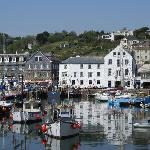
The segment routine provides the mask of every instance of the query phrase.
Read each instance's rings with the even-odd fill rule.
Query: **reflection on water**
[[[54,139],[40,134],[39,133],[40,124],[33,124],[29,125],[19,124],[10,124],[8,119],[4,118],[0,118],[0,145],[1,145],[0,149],[9,150],[14,150],[20,149],[25,150],[31,150],[35,149],[38,150],[43,150],[47,149],[52,150],[71,150],[75,149],[84,150],[93,150],[102,149],[107,150],[107,149],[111,150],[122,149],[132,150],[137,149],[141,150],[142,149],[150,149],[150,129],[133,129],[133,123],[150,117],[150,110],[139,109],[133,108],[114,108],[108,107],[107,103],[96,103],[93,101],[83,101],[79,102],[75,101],[75,113],[77,120],[82,124],[81,135],[69,139],[59,140]]]

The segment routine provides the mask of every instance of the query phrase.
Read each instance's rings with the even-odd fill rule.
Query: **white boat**
[[[39,106],[39,103],[34,100],[30,99],[32,100],[23,103],[23,108],[19,109],[15,109],[13,110],[11,115],[13,122],[21,122],[19,123],[24,122],[22,123],[32,122],[41,121],[42,119],[42,114],[41,110]]]
[[[150,128],[150,120],[146,120],[140,123],[135,123],[133,124],[134,128]]]
[[[11,108],[12,108],[13,104],[10,100],[6,100],[2,98],[0,101],[0,113],[4,113],[2,114],[10,112]]]
[[[95,93],[95,99],[97,100],[104,101],[108,101],[110,98],[110,94],[108,93]]]
[[[115,93],[115,98],[132,98],[136,97],[136,95],[131,93],[126,92],[124,93],[120,92],[122,91],[117,91],[116,95]]]
[[[80,125],[79,123],[75,121],[74,117],[74,113],[73,106],[71,105],[60,105],[62,106],[58,106],[55,110],[54,108],[53,113],[52,121],[50,122],[46,122],[46,123],[42,125],[41,130],[44,133],[52,137],[57,138],[61,138],[59,139],[64,138],[74,136],[79,134],[79,130],[81,126]]]

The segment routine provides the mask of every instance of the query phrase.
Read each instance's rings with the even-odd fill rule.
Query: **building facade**
[[[26,53],[18,54],[19,53],[13,54],[0,54],[0,76],[1,82],[3,77],[4,79],[4,77],[8,79],[9,80],[18,80],[19,76],[19,75],[23,74],[24,70],[25,64],[26,61],[29,56],[29,54],[27,51]]]
[[[25,83],[26,82],[31,82],[35,83],[46,82],[50,83],[55,82],[59,81],[58,80],[59,63],[60,63],[59,61],[54,55],[50,54],[45,54],[39,51],[38,51],[30,57],[27,61],[25,65],[24,76]]]
[[[69,58],[61,63],[59,67],[59,83],[60,87],[71,86],[71,87],[82,88],[91,88],[98,87],[96,88],[106,87],[113,88],[121,85],[122,86],[128,88],[134,88],[134,83],[135,71],[136,65],[135,67],[135,62],[133,58],[129,52],[124,49],[123,49],[122,45],[120,45],[117,47],[108,54],[103,58],[97,57],[80,57],[80,56]]]
[[[103,71],[104,63],[102,58],[96,57],[85,57],[75,56],[77,57],[73,57],[69,58],[61,63],[59,67],[59,83],[60,87],[70,86],[76,88],[91,88],[96,87],[100,88],[103,84],[102,82],[103,78]]]
[[[121,85],[122,87],[131,88],[131,89],[134,88],[134,82],[136,67],[134,58],[131,55],[129,51],[125,50],[121,44],[118,46],[108,54],[104,57],[104,74],[103,78],[104,82],[104,87],[116,87]]]

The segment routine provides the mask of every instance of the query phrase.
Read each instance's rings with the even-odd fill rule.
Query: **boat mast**
[[[2,79],[1,86],[2,84],[2,93],[5,94],[4,88],[3,90],[5,84],[5,80],[6,72],[5,73],[6,69],[5,59],[3,62],[3,66]],[[2,33],[3,39],[3,44],[2,48],[3,50],[3,54],[6,54],[5,47],[5,37],[4,33]]]

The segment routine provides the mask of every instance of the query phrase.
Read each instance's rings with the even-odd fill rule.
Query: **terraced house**
[[[114,87],[121,86],[132,89],[134,86],[135,68],[136,68],[134,59],[130,53],[130,52],[125,49],[124,49],[122,45],[119,45],[113,50],[103,58],[94,56],[87,56],[82,57],[78,56],[74,57],[71,57],[61,63],[59,67],[59,83],[60,87],[64,87],[69,85],[69,86],[77,88],[91,88],[98,87],[96,88],[107,87],[111,88]]]
[[[39,51],[35,53],[34,53],[27,61],[25,65],[24,76],[25,83],[26,82],[35,83],[39,83],[44,82],[51,83],[55,81],[57,82],[58,78],[59,64],[59,60],[52,54],[45,54],[40,51]]]

